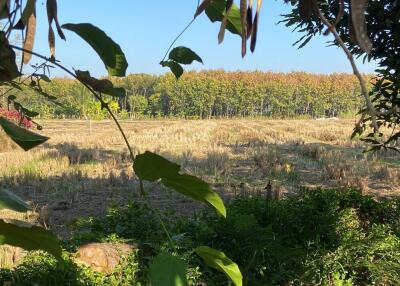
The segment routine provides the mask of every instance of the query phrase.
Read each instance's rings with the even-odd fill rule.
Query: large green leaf
[[[50,138],[35,133],[23,128],[8,120],[3,117],[0,117],[0,125],[9,137],[24,150],[27,151],[47,141]]]
[[[220,196],[214,191],[210,187],[207,183],[197,177],[185,174],[178,174],[172,177],[162,178],[161,182],[166,186],[171,188],[195,200],[205,203],[215,209],[221,216],[226,217],[226,210],[223,202]]]
[[[181,46],[174,48],[169,54],[169,59],[181,64],[190,64],[194,61],[199,61],[197,62],[203,63],[202,59],[198,56],[195,52],[188,48],[183,46]]]
[[[200,179],[191,175],[179,174],[180,166],[166,159],[161,156],[148,151],[137,156],[134,163],[134,169],[137,176],[142,180],[153,181],[160,180],[166,186],[171,188],[180,193],[193,199],[206,204],[214,208],[217,213],[226,218],[226,209],[222,200],[220,197],[207,183]]]
[[[214,0],[207,6],[206,13],[210,20],[213,22],[219,21],[220,22],[223,20],[225,12],[226,4],[226,0]],[[228,15],[227,20],[227,29],[231,32],[235,34],[241,35],[242,28],[240,15],[240,11],[237,5],[233,4]]]
[[[0,245],[7,244],[23,248],[28,251],[35,250],[43,250],[51,254],[60,261],[61,259],[62,249],[61,249],[58,238],[54,234],[47,230],[43,228],[35,226],[19,226],[11,223],[7,223],[0,219]]]
[[[162,252],[154,258],[150,266],[149,273],[150,286],[186,286],[187,284],[186,274],[187,266],[185,262],[177,257],[165,252]]]
[[[227,277],[237,286],[242,286],[242,280],[243,278],[240,270],[237,264],[232,261],[222,252],[211,248],[206,246],[200,246],[195,249],[195,251],[203,260],[207,265],[226,274]]]
[[[26,212],[28,209],[28,205],[20,198],[11,192],[7,190],[3,189],[0,189],[0,210],[4,209],[8,209],[13,210],[19,212]]]
[[[128,66],[125,56],[120,47],[117,43],[116,43],[101,30],[95,26],[89,23],[71,24],[71,23],[62,25],[62,28],[72,31],[76,33],[82,38],[95,50],[102,60],[106,67],[110,76],[125,76],[126,70]]]
[[[134,170],[136,174],[140,179],[150,181],[155,181],[162,178],[171,177],[177,175],[180,170],[180,166],[177,164],[172,162],[157,154],[147,151],[146,152],[137,156],[134,163]]]
[[[165,67],[169,67],[172,73],[175,75],[176,79],[179,79],[182,75],[184,71],[181,65],[178,63],[172,60],[167,60],[169,61],[164,61],[160,62],[161,66]]]

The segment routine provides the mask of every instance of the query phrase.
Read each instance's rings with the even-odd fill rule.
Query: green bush
[[[228,207],[227,221],[209,215],[201,215],[194,220],[187,221],[178,228],[194,244],[204,244],[224,250],[226,254],[238,263],[243,273],[245,285],[400,285],[400,242],[399,238],[400,200],[386,201],[376,201],[372,198],[363,196],[356,190],[318,190],[314,191],[306,190],[297,196],[278,201],[269,201],[260,197],[235,199]],[[222,281],[215,281],[215,276],[208,276],[214,279],[207,285],[220,285]]]
[[[0,274],[0,285],[33,286],[33,285],[48,286],[59,286],[63,285],[76,286],[96,286],[100,285],[107,286],[117,286],[140,285],[137,281],[138,264],[136,254],[136,252],[122,261],[112,274],[108,275],[94,271],[86,267],[79,267],[75,264],[66,255],[64,264],[59,263],[50,255],[44,252],[31,252],[24,260],[24,262],[12,270],[1,269]]]
[[[175,245],[174,251],[189,263],[188,279],[191,286],[203,282],[209,285],[226,285],[226,277],[204,265],[193,252],[194,245],[205,245],[222,250],[239,265],[244,277],[244,285],[400,285],[400,200],[375,200],[355,190],[302,190],[299,195],[276,201],[267,200],[262,197],[240,197],[233,200],[228,204],[228,215],[226,220],[203,212],[190,219],[171,215],[167,225]],[[155,216],[147,207],[135,203],[123,208],[111,208],[105,217],[85,220],[79,220],[74,223],[74,238],[65,245],[66,249],[73,251],[76,245],[91,241],[106,241],[110,242],[131,240],[139,244],[139,250],[127,261],[123,262],[113,275],[107,276],[75,266],[68,258],[65,266],[57,265],[53,259],[44,254],[34,253],[28,256],[24,263],[12,271],[3,269],[0,276],[0,282],[14,280],[19,285],[88,285],[146,285],[149,260],[164,249],[172,250]]]

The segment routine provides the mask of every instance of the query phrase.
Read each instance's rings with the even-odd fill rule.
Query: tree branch
[[[369,115],[371,116],[372,126],[375,132],[379,129],[376,118],[377,113],[371,101],[365,80],[359,71],[353,56],[350,51],[345,44],[337,31],[335,25],[330,22],[323,14],[316,0],[313,0],[314,4],[317,8],[318,16],[323,23],[333,35],[336,41],[345,53],[351,65],[354,74],[357,78],[359,82],[361,89],[362,96],[364,97]],[[363,115],[357,125],[361,125],[362,121],[365,119]]]

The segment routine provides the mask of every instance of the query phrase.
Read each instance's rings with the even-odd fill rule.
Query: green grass
[[[58,265],[47,255],[32,253],[23,264],[12,270],[1,270],[0,281],[15,281],[15,285],[146,285],[147,268],[151,259],[161,251],[167,249],[178,254],[186,260],[189,265],[188,277],[191,286],[204,281],[208,285],[228,285],[225,276],[205,266],[192,250],[197,246],[204,245],[222,250],[239,265],[244,277],[244,285],[400,285],[400,200],[375,200],[355,190],[303,190],[299,195],[279,200],[267,200],[263,197],[238,197],[227,204],[228,218],[224,219],[205,211],[190,219],[176,216],[172,213],[168,214],[167,226],[177,247],[172,250],[154,214],[144,206],[135,203],[123,208],[111,208],[106,217],[86,220],[77,220],[70,226],[75,234],[72,240],[65,243],[65,249],[73,253],[76,246],[89,241],[106,241],[110,242],[133,241],[138,244],[138,250],[110,276],[99,274],[85,268],[80,268],[73,264],[66,253],[66,262],[64,266]]]

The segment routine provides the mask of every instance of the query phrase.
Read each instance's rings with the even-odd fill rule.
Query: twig
[[[160,223],[169,241],[170,245],[174,250],[175,248],[175,246],[170,234],[165,225],[161,217],[161,215],[159,211],[151,205],[148,198],[144,188],[143,182],[139,177],[139,183],[141,195],[145,200],[146,204],[156,216]]]
[[[32,51],[27,50],[17,46],[11,45],[10,46],[11,48],[25,52],[29,53],[44,60],[51,62],[54,65],[58,67],[76,79],[84,85],[95,97],[108,112],[117,126],[124,140],[129,151],[132,162],[134,162],[135,158],[133,152],[126,135],[119,122],[115,116],[106,102],[102,99],[100,95],[95,92],[92,87],[81,81],[76,75],[76,74],[71,71],[62,65],[42,55]]]
[[[171,49],[176,42],[185,32],[188,28],[192,25],[196,18],[193,18],[185,27],[175,38],[168,48],[162,60],[163,61],[164,61],[168,54]]]
[[[193,23],[196,19],[197,18],[193,18],[185,27],[175,38],[170,45],[167,50],[162,60],[160,61],[164,61],[168,54],[171,49],[176,42],[186,31]],[[199,7],[200,1],[201,0],[198,0],[197,3],[197,8]]]
[[[46,61],[47,62],[43,63],[40,65],[36,67],[35,66],[35,71],[33,72],[28,76],[24,79],[18,82],[20,84],[22,84],[32,77],[39,69],[43,68],[43,64],[44,65],[48,62]],[[4,97],[6,94],[15,89],[13,88],[15,87],[12,87],[8,89],[1,94],[0,93],[0,98]]]

